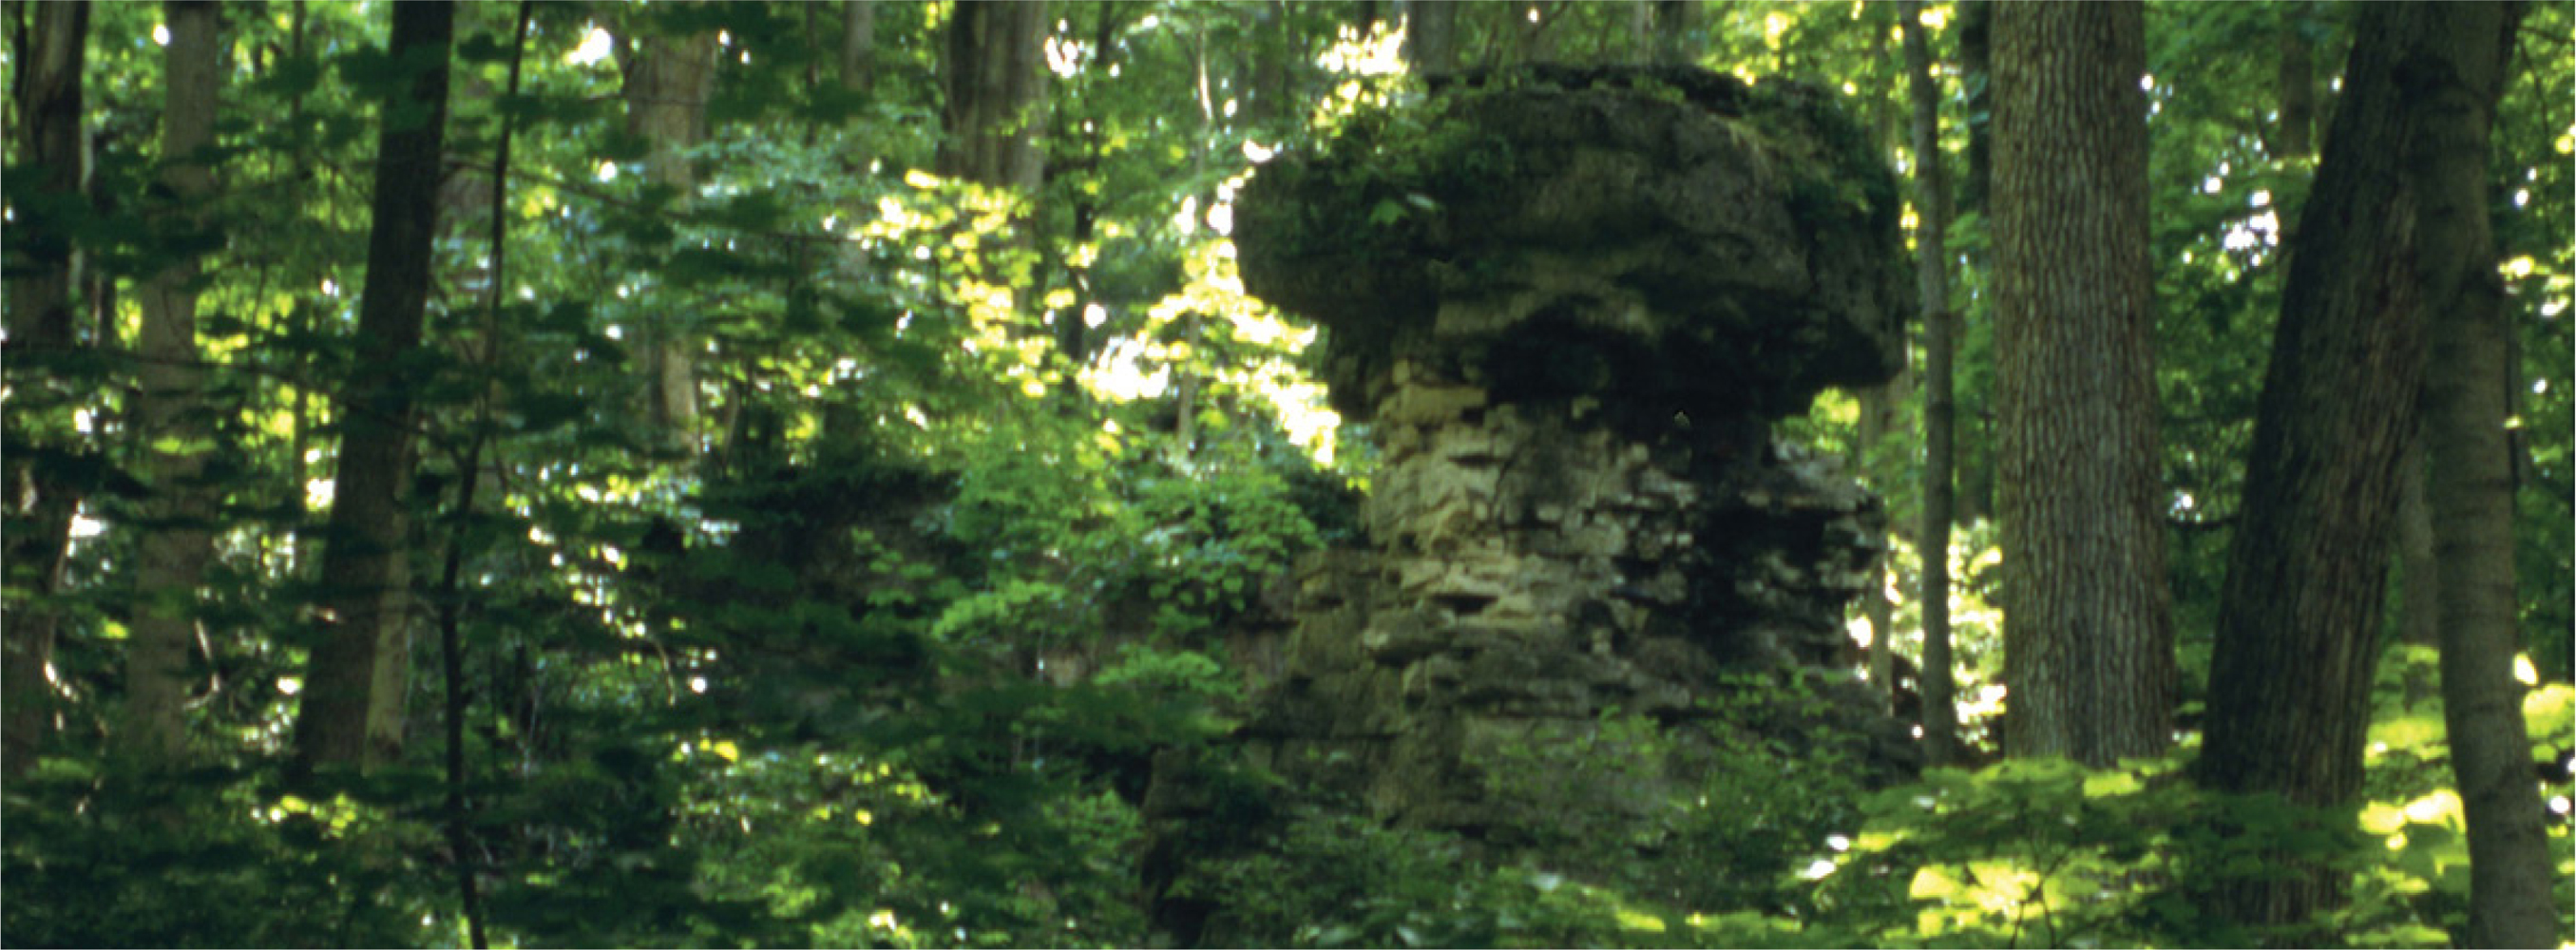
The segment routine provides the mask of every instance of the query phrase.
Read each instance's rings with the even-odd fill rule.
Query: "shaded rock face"
[[[1899,369],[1901,317],[1912,301],[1895,232],[1895,184],[1856,130],[1801,86],[1744,87],[1731,78],[1694,69],[1546,69],[1463,78],[1419,112],[1357,123],[1320,156],[1284,158],[1257,173],[1238,205],[1237,243],[1246,287],[1266,301],[1324,324],[1332,335],[1325,373],[1340,412],[1361,422],[1397,398],[1395,362],[1414,359],[1418,378],[1476,386],[1500,404],[1598,398],[1604,424],[1643,439],[1668,428],[1676,412],[1703,423],[1797,412],[1823,386],[1879,383]]]
[[[1482,769],[1515,742],[1582,731],[1609,709],[1702,728],[1728,674],[1829,671],[1845,728],[1873,735],[1880,766],[1902,770],[1912,749],[1866,691],[1839,671],[1843,607],[1870,583],[1884,517],[1858,486],[1773,441],[1768,426],[1828,386],[1881,383],[1899,368],[1902,313],[1912,308],[1895,231],[1893,181],[1851,130],[1805,89],[1747,86],[1698,70],[1556,70],[1455,79],[1420,115],[1353,127],[1324,153],[1265,166],[1238,203],[1238,248],[1248,290],[1327,327],[1325,366],[1337,410],[1370,426],[1384,461],[1362,510],[1368,545],[1310,556],[1277,599],[1296,620],[1281,684],[1263,699],[1247,730],[1256,757],[1279,772],[1354,794],[1381,818],[1508,842],[1532,816],[1493,795]]]
[[[1648,716],[1683,738],[1749,730],[1714,711],[1747,678],[1784,680],[1809,671],[1832,712],[1757,728],[1838,730],[1869,737],[1868,768],[1909,771],[1912,744],[1870,691],[1844,672],[1843,607],[1871,581],[1884,516],[1850,479],[1775,442],[1769,426],[1829,386],[1882,383],[1900,366],[1901,315],[1912,307],[1896,235],[1894,184],[1852,127],[1799,87],[1751,87],[1699,70],[1542,70],[1457,78],[1418,109],[1361,119],[1313,156],[1283,158],[1258,172],[1237,203],[1237,247],[1247,290],[1326,326],[1325,376],[1346,419],[1367,424],[1383,460],[1361,509],[1366,542],[1312,554],[1271,593],[1274,606],[1295,619],[1278,682],[1257,699],[1239,738],[1251,760],[1402,825],[1457,831],[1495,848],[1563,838],[1561,805],[1515,801],[1493,771],[1532,746],[1595,735],[1607,712]],[[1215,843],[1177,759],[1145,803],[1156,839],[1146,858],[1149,891]],[[1158,897],[1158,916],[1185,942],[1196,938],[1205,908]],[[1651,793],[1574,807],[1652,809]]]

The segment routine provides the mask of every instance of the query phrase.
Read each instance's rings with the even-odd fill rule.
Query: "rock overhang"
[[[1358,421],[1372,417],[1398,355],[1439,360],[1447,374],[1489,388],[1498,401],[1605,398],[1639,418],[1662,420],[1674,413],[1780,415],[1799,410],[1822,387],[1876,384],[1893,376],[1902,358],[1902,320],[1913,304],[1897,233],[1895,179],[1858,130],[1816,89],[1781,82],[1754,86],[1699,69],[1529,67],[1448,78],[1420,105],[1355,118],[1338,137],[1307,153],[1283,155],[1256,173],[1238,202],[1237,248],[1248,291],[1329,328],[1324,374],[1337,408]]]

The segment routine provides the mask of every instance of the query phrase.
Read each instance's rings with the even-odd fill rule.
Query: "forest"
[[[2548,947],[2576,945],[2576,335],[2576,9],[2565,3],[1870,0],[635,0],[6,0],[0,376],[0,943],[16,946],[869,946]]]

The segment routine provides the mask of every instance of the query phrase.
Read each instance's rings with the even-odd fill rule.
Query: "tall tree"
[[[1417,75],[1451,71],[1458,66],[1460,4],[1430,0],[1410,0],[1405,6],[1405,36],[1401,52],[1410,70]]]
[[[1043,152],[1038,146],[1038,131],[1044,127],[1045,86],[1044,43],[1050,21],[1043,0],[1022,3],[991,0],[965,0],[956,4],[941,69],[945,97],[944,130],[937,166],[942,173],[990,186],[1016,189],[1024,196],[1035,197],[1044,175]]]
[[[2160,504],[2148,242],[2143,16],[2140,3],[2003,4],[1994,11],[1994,218],[2000,445],[1997,506],[2004,554],[2006,750],[2016,756],[2060,755],[2100,767],[2167,746],[2175,675]]]
[[[2199,781],[2219,790],[2277,793],[2305,806],[2346,806],[2361,789],[2363,749],[2401,460],[2414,426],[2422,362],[2411,260],[2417,229],[2399,161],[2409,137],[2394,70],[2406,43],[2442,15],[2426,4],[2376,4],[2363,7],[2311,195],[2298,214],[2280,314],[2267,366],[2220,606],[2202,752],[2194,767]],[[2332,874],[2312,873],[2232,887],[2217,909],[2246,924],[2285,925],[2311,920],[2341,892]]]
[[[876,0],[843,0],[844,28],[839,55],[839,81],[843,90],[855,94],[865,94],[873,84],[876,11]]]
[[[2307,32],[2314,16],[2314,4],[2309,0],[2293,0],[2278,7],[2280,17],[2278,44],[2277,113],[2266,145],[2276,158],[2308,157],[2312,152],[2316,83],[2313,64],[2313,45]]]
[[[646,174],[648,182],[667,190],[681,206],[697,194],[696,176],[688,151],[697,143],[720,49],[714,32],[692,29],[674,36],[651,30],[630,38],[624,63],[628,130],[648,143]],[[682,330],[666,319],[647,328],[648,414],[657,430],[694,453],[699,411],[696,372],[692,346]]]
[[[1962,124],[1966,133],[1966,172],[1959,185],[1955,209],[1972,215],[1988,215],[1992,173],[1992,25],[1994,0],[1962,0],[1956,8],[1961,82],[1964,94]],[[1957,415],[1954,410],[1954,522],[1966,522],[1994,515],[1996,467],[1993,411],[1989,407],[1969,414],[1981,436],[1969,448],[1957,443]],[[1964,332],[1964,315],[1954,315],[1953,347]],[[1984,269],[1991,271],[1991,254],[1984,259]]]
[[[343,433],[321,575],[330,609],[324,636],[312,651],[295,738],[297,759],[307,764],[372,765],[401,747],[410,577],[404,492],[413,470],[416,404],[411,376],[420,366],[447,111],[454,4],[448,0],[420,0],[393,5],[390,54],[409,71],[408,81],[384,88],[365,284],[359,310],[357,369],[344,384],[336,407]]]
[[[1949,219],[1948,181],[1939,146],[1938,79],[1933,73],[1918,0],[1906,0],[1902,7],[1903,53],[1909,79],[1912,147],[1917,184],[1917,272],[1926,339],[1923,407],[1926,453],[1922,477],[1923,509],[1918,544],[1921,559],[1919,600],[1924,633],[1923,658],[1917,673],[1927,760],[1936,763],[1955,761],[1958,755],[1949,606],[1948,556],[1954,508],[1953,465],[1955,316],[1948,305],[1949,280],[1945,230]]]
[[[160,216],[159,231],[170,237],[167,263],[140,287],[139,387],[132,402],[133,421],[148,438],[141,466],[153,496],[142,506],[136,586],[137,604],[126,653],[127,705],[122,745],[142,760],[167,762],[183,754],[189,659],[196,637],[198,591],[212,548],[213,499],[202,481],[213,438],[203,397],[205,375],[196,339],[199,248],[203,242],[204,204],[214,191],[213,175],[201,152],[213,145],[215,116],[224,70],[219,8],[210,0],[173,0],[165,5],[167,30],[161,181],[170,203]]]
[[[2444,6],[2397,69],[2414,120],[2406,153],[2407,180],[2417,205],[2416,273],[2427,323],[2423,440],[2431,468],[2427,496],[2434,526],[2445,717],[2453,766],[2467,821],[2472,881],[2466,947],[2550,947],[2563,941],[2550,885],[2553,869],[2521,706],[2522,690],[2511,669],[2518,645],[2512,513],[2513,473],[2505,394],[2511,378],[2507,318],[2488,210],[2486,176],[2494,107],[2500,96],[2521,5],[2487,1]]]
[[[34,200],[12,201],[18,220],[10,232],[6,360],[9,397],[6,445],[5,553],[7,601],[0,615],[0,773],[16,777],[32,765],[52,718],[50,676],[57,615],[46,600],[60,590],[72,522],[81,502],[78,489],[46,455],[68,455],[69,403],[75,390],[54,376],[75,346],[73,289],[83,281],[83,259],[66,225],[88,201],[91,156],[84,120],[83,76],[91,6],[84,0],[32,5],[25,40],[15,48],[17,152],[12,172],[33,183]]]
[[[2423,446],[2427,435],[2420,424],[2407,445],[2400,472],[2400,498],[2396,536],[2398,577],[2401,587],[2398,641],[2435,650],[2440,646],[2439,566],[2427,482],[2427,469]],[[2411,675],[2406,689],[2410,703],[2435,694],[2438,684],[2428,678]]]

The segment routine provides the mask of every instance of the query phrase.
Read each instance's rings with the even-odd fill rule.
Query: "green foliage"
[[[211,770],[167,777],[57,761],[13,786],[7,800],[5,866],[11,892],[0,922],[13,946],[281,946],[415,945],[429,938],[421,915],[439,907],[434,867],[424,860],[429,829],[394,817],[396,810],[421,807],[404,777],[351,789],[352,795],[315,802],[277,791],[276,778]]]
[[[1610,895],[1550,872],[1485,866],[1470,857],[1468,846],[1454,835],[1428,831],[1390,829],[1338,810],[1301,813],[1257,852],[1184,883],[1180,895],[1217,898],[1224,928],[1254,944],[1307,947],[1592,946],[1652,943],[1633,939],[1630,919],[1661,925],[1655,918],[1618,912]]]
[[[1533,160],[1472,131],[1367,52],[1360,4],[1066,5],[1052,34],[1046,181],[1031,195],[937,177],[947,6],[877,3],[870,84],[844,90],[834,47],[851,4],[536,5],[518,94],[507,96],[514,5],[462,7],[430,347],[397,366],[357,365],[378,86],[396,79],[379,4],[229,5],[215,234],[173,228],[156,182],[164,63],[155,4],[96,5],[86,80],[95,200],[36,193],[15,149],[0,188],[13,306],[34,260],[76,248],[96,281],[74,289],[78,349],[9,355],[7,458],[40,483],[84,498],[58,588],[11,562],[7,622],[58,620],[46,683],[57,728],[0,797],[0,941],[13,945],[462,945],[459,869],[473,873],[495,945],[1136,946],[1152,939],[1137,899],[1155,754],[1210,747],[1264,674],[1233,665],[1269,587],[1304,552],[1354,536],[1370,448],[1317,411],[1308,329],[1243,296],[1223,215],[1259,151],[1331,153],[1346,217],[1304,225],[1340,250],[1393,254],[1445,212],[1438,197],[1507,183]],[[2162,761],[2105,776],[2027,762],[1868,792],[1847,737],[1815,724],[1812,689],[1748,682],[1682,726],[1621,714],[1480,748],[1493,797],[1565,819],[1533,862],[1496,865],[1490,843],[1362,820],[1347,802],[1274,811],[1284,795],[1240,762],[1217,783],[1215,817],[1262,840],[1183,882],[1245,940],[1312,945],[1910,945],[2231,942],[2189,906],[2282,848],[2349,872],[2355,903],[2329,925],[2353,944],[2438,945],[2465,909],[2465,852],[2425,656],[2399,653],[2382,680],[2360,813],[2321,816],[2194,793]],[[2272,223],[2294,220],[2311,168],[2265,149],[2271,31],[2290,8],[2160,5],[2151,10],[2161,396],[2185,664],[2204,649],[2283,260]],[[371,776],[285,774],[317,613],[342,385],[384,371],[417,380],[409,743]],[[2525,66],[2498,116],[2494,212],[2521,344],[2517,584],[2540,688],[2525,705],[2545,754],[2576,748],[2569,710],[2570,497],[2570,71]],[[187,761],[141,764],[112,759],[150,490],[131,473],[156,436],[130,428],[139,281],[184,252],[206,254],[198,292],[216,555],[197,598]],[[1896,209],[1873,175],[1894,125],[1888,5],[1704,4],[1690,31],[1703,62],[1746,76],[1796,76],[1861,117],[1818,141],[1782,141],[1776,114],[1737,123],[1816,207]],[[640,35],[723,34],[690,194],[651,182],[621,96]],[[1464,54],[1497,63],[1547,42],[1564,62],[1616,61],[1638,51],[1623,5],[1545,4],[1542,31],[1489,4],[1462,18]],[[1971,527],[1954,548],[1963,698],[1997,674],[1990,534]],[[1963,491],[1974,496],[1993,366],[1981,276],[1960,274]],[[445,823],[444,670],[428,621],[453,611],[461,640],[463,848]],[[654,421],[645,366],[673,339],[694,356],[701,420],[685,434]],[[513,122],[499,306],[489,309],[491,173],[505,118]],[[1850,401],[1829,399],[1785,434],[1820,451],[1852,450]],[[1914,485],[1911,438],[1861,448],[1876,484]],[[2570,8],[2532,7],[2523,61],[2545,63]],[[2302,25],[2330,50],[2345,14],[2325,6]],[[1964,214],[1951,245],[1979,259],[1984,225]],[[12,496],[5,536],[40,529]],[[1897,489],[1889,509],[1909,529],[1918,503]],[[1086,348],[1057,352],[1076,319]]]

